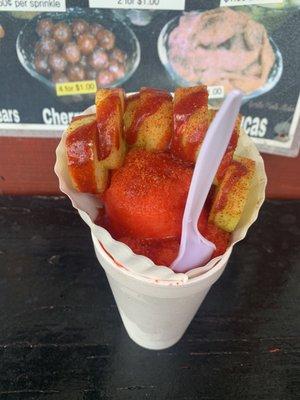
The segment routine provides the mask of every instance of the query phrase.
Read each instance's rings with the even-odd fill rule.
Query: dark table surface
[[[299,394],[299,325],[300,201],[269,201],[265,203],[258,222],[251,229],[247,238],[236,248],[222,277],[213,287],[181,341],[170,349],[155,352],[140,348],[131,341],[125,332],[104,273],[95,258],[88,229],[72,209],[68,200],[61,198],[31,197],[22,198],[0,197],[0,399],[166,399],[171,400],[260,399],[281,400],[296,399]]]

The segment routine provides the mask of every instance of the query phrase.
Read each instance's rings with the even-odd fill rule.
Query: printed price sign
[[[284,0],[221,0],[220,5],[221,6],[228,6],[232,7],[234,6],[253,5],[274,4],[279,4],[284,2]]]
[[[91,8],[107,8],[112,9],[110,8],[129,9],[142,9],[165,10],[185,10],[185,0],[89,0],[89,4]]]
[[[15,11],[46,12],[62,12],[66,11],[66,0],[47,0],[43,1],[35,0],[0,0],[0,11]]]
[[[224,98],[225,94],[224,91],[224,87],[222,86],[208,86],[208,91],[210,100],[211,99],[220,99]]]
[[[96,81],[91,80],[89,81],[81,81],[75,82],[57,83],[56,86],[56,92],[57,96],[66,96],[80,94],[86,94],[95,93],[97,89],[96,82]]]

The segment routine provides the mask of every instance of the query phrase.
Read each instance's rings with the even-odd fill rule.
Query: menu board
[[[179,86],[192,86],[203,83],[208,86],[211,107],[219,107],[227,93],[234,89],[243,90],[242,123],[245,130],[263,152],[294,156],[298,154],[300,134],[299,129],[300,102],[299,98],[300,66],[300,0],[185,0],[92,0],[88,1],[36,0],[0,0],[0,136],[33,137],[59,137],[62,130],[74,116],[93,103],[94,94],[98,87],[110,87],[121,86],[128,92],[133,92],[144,86],[163,88],[172,91]]]

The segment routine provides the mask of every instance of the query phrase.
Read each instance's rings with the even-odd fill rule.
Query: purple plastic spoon
[[[185,272],[204,264],[210,259],[215,248],[214,244],[203,237],[199,231],[197,226],[199,217],[219,166],[229,142],[241,104],[243,93],[237,90],[234,90],[228,94],[226,98],[211,124],[207,132],[198,155],[193,174],[188,195],[183,217],[182,226],[181,242],[178,255],[170,267],[176,272]]]

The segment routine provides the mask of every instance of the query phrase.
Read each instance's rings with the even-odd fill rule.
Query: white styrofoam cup
[[[210,288],[221,275],[228,261],[230,254],[229,252],[219,261],[217,265],[206,273],[190,280],[186,283],[178,286],[155,283],[148,280],[144,280],[118,265],[108,254],[103,248],[96,237],[92,233],[92,237],[97,258],[104,269],[112,291],[124,325],[130,338],[139,345],[145,348],[155,350],[159,350],[167,348],[173,345],[180,340],[207,294]]]

